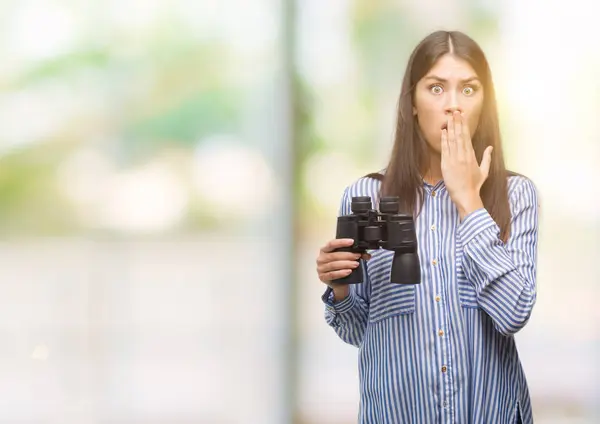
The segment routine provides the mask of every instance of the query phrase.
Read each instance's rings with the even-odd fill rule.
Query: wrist
[[[456,204],[460,217],[460,221],[464,220],[465,217],[479,209],[484,207],[483,202],[479,194],[471,194],[473,193],[463,196],[460,201]]]
[[[333,299],[334,303],[340,302],[341,301],[345,299],[349,294],[349,288],[348,284],[343,286],[333,287]]]

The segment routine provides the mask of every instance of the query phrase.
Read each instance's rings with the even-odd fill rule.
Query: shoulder
[[[371,198],[371,202],[373,207],[378,203],[379,193],[381,185],[381,180],[380,180],[374,176],[364,176],[354,181],[345,188],[342,198],[338,215],[347,215],[351,213],[352,197],[367,196]]]
[[[369,196],[372,198],[378,197],[379,192],[381,188],[382,180],[378,178],[373,174],[369,174],[369,175],[361,177],[355,180],[345,187],[344,196],[348,202],[351,200],[351,197],[364,196]],[[382,171],[377,171],[379,175],[383,176]]]
[[[523,175],[511,172],[509,172],[507,187],[509,202],[513,209],[519,205],[538,205],[538,191],[533,181],[529,178]]]

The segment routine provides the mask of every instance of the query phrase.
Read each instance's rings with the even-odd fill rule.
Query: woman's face
[[[469,125],[470,135],[475,135],[481,113],[484,99],[483,86],[473,68],[465,61],[450,54],[446,54],[440,58],[423,78],[418,82],[415,90],[413,112],[423,135],[430,148],[437,153],[441,153],[441,137],[442,129],[446,127],[448,119],[455,110],[462,112]]]

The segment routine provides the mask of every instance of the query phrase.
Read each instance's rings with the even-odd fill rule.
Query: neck
[[[435,185],[443,179],[441,168],[441,156],[439,153],[430,151],[428,157],[428,162],[426,170],[423,177],[424,181],[429,184]]]

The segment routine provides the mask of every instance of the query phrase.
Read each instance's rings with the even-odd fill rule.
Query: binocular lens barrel
[[[390,272],[390,282],[398,284],[420,284],[420,263],[417,250],[416,231],[412,215],[399,213],[399,198],[395,196],[388,196],[382,197],[379,203],[379,212],[373,209],[372,201],[369,196],[356,196],[352,198],[351,206],[352,214],[338,217],[336,235],[337,239],[347,238],[355,240],[353,246],[345,247],[337,250],[359,253],[363,253],[370,249],[385,249],[395,251]],[[357,284],[362,283],[364,270],[361,259],[358,266],[346,277],[331,282],[335,284]]]

